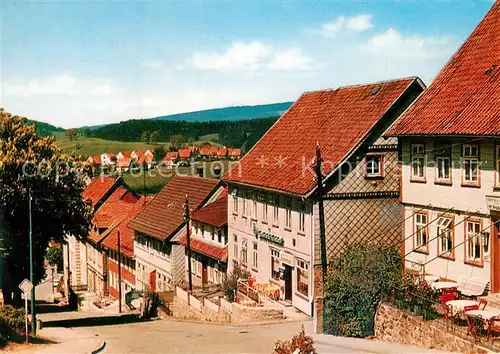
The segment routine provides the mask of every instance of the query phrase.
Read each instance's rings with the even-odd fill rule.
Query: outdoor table
[[[458,287],[458,283],[445,281],[437,281],[439,282],[434,282],[431,284],[431,288],[434,290],[440,290],[454,288],[456,289]]]
[[[465,312],[465,315],[469,317],[479,317],[479,316],[484,320],[482,321],[487,321],[493,317],[496,317],[500,315],[500,311],[496,310],[472,310]]]
[[[462,313],[465,307],[471,306],[475,306],[475,305],[479,306],[479,302],[471,300],[453,300],[446,302],[446,304],[452,311],[452,315],[454,315]]]
[[[428,284],[436,283],[434,282],[439,282],[440,278],[438,276],[430,275],[426,275],[425,274],[424,279]]]

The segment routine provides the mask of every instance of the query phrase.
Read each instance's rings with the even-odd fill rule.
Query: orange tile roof
[[[112,230],[108,233],[106,237],[102,242],[104,247],[118,251],[118,233],[120,233],[120,252],[129,257],[134,257],[134,230],[128,227],[128,223],[141,212],[153,198],[149,198],[143,197],[139,198],[127,214],[122,218],[120,222],[116,224]],[[123,213],[127,213],[125,209]]]
[[[130,158],[123,158],[119,160],[118,160],[116,165],[118,166],[116,167],[129,167],[132,161],[132,159]]]
[[[241,149],[233,148],[235,149],[229,149],[229,155],[233,157],[237,157],[241,156]]]
[[[140,164],[145,163],[151,164],[154,160],[154,156],[147,154],[149,155],[143,155],[139,157],[138,161]]]
[[[118,181],[117,178],[102,176],[104,177],[99,177],[91,181],[89,185],[84,189],[82,196],[85,201],[89,200],[94,206],[108,193]]]
[[[228,152],[228,149],[224,147],[221,148],[220,147],[217,153],[217,156],[222,157],[226,156]]]
[[[181,176],[175,175],[165,186],[139,215],[132,220],[129,224],[131,228],[139,232],[152,236],[161,240],[165,240],[171,236],[184,224],[184,206],[186,195],[188,196],[191,210],[195,210],[214,192],[220,181],[213,179],[189,176]]]
[[[203,254],[210,257],[221,261],[226,262],[228,258],[228,254],[227,245],[222,247],[210,244],[199,239],[191,238],[190,242],[190,246],[193,251]],[[180,238],[179,242],[185,246],[187,246],[187,238],[185,234]]]
[[[169,152],[168,151],[164,158],[164,160],[167,160],[172,161],[177,159],[179,154],[178,153],[177,151],[174,152],[172,151]]]
[[[233,182],[257,186],[300,195],[305,195],[315,187],[314,165],[310,165],[316,155],[316,144],[319,143],[325,164],[324,173],[330,172],[349,155],[372,130],[379,121],[404,93],[423,90],[423,84],[420,79],[414,77],[365,85],[348,86],[335,89],[304,93],[281,117],[239,163],[231,168],[222,178],[227,182]]]
[[[210,154],[210,146],[204,146],[199,149],[199,154],[205,156],[211,155]]]
[[[97,156],[90,156],[87,160],[88,162],[97,164],[98,165],[102,163],[100,155],[95,155]]]
[[[453,56],[429,87],[411,107],[398,119],[385,134],[389,136],[429,135],[445,135],[500,136],[500,2],[497,1],[489,12],[458,51]]]
[[[191,218],[196,221],[211,225],[220,228],[227,224],[227,202],[228,204],[227,192],[225,197],[219,198],[215,201],[201,208],[196,211],[194,211]]]
[[[131,156],[131,152],[127,151],[121,151],[120,153],[122,154],[124,158],[130,158]]]
[[[185,149],[179,149],[178,151],[180,159],[181,158],[189,158],[191,155],[191,149],[187,148],[183,148]]]

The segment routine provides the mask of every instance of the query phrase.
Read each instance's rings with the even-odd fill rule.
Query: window
[[[198,235],[199,235],[199,226],[197,222],[195,225],[195,234]]]
[[[308,296],[309,272],[309,266],[308,262],[302,261],[304,260],[297,259],[297,291],[301,294],[305,296]]]
[[[427,247],[427,215],[425,214],[415,214],[414,217],[414,232],[415,242],[414,240],[415,249],[418,249],[423,247]]]
[[[263,223],[267,223],[268,215],[268,205],[266,203],[262,203],[262,221]]]
[[[233,212],[234,214],[238,214],[238,198],[237,196],[233,196]]]
[[[191,272],[194,276],[196,274],[197,264],[196,258],[194,255],[191,259]]]
[[[436,158],[437,170],[437,179],[440,181],[450,181],[451,177],[450,170],[450,159],[451,158],[447,157],[440,156]]]
[[[222,243],[222,231],[220,230],[217,231],[218,238],[218,242],[221,243]]]
[[[496,169],[496,176],[495,183],[496,187],[500,187],[500,145],[497,145],[496,148],[496,161],[495,165]]]
[[[257,202],[256,200],[252,200],[252,217],[253,219],[257,219]]]
[[[411,144],[411,178],[418,180],[425,180],[425,146],[422,144]]]
[[[365,173],[366,177],[378,177],[382,176],[382,156],[379,156],[371,155],[366,157],[365,169]]]
[[[238,247],[238,239],[237,235],[233,235],[234,240],[233,247],[233,255],[234,259],[237,259],[239,254]]]
[[[469,145],[463,145],[463,163],[462,167],[463,171],[463,182],[466,184],[479,185],[479,148],[477,144],[471,144]]]
[[[275,196],[274,198],[273,217],[273,225],[278,226],[279,226],[279,210],[280,200],[279,196]]]
[[[204,239],[205,236],[204,235],[204,226],[202,223],[201,228],[201,235]]]
[[[272,279],[280,281],[280,270],[279,272],[280,264],[279,251],[272,249],[271,250],[271,275]]]
[[[465,226],[466,228],[466,255],[467,261],[475,263],[482,263],[483,250],[481,246],[482,245],[481,222],[467,221]]]
[[[213,242],[214,240],[215,242],[215,230],[216,229],[212,228],[211,237]]]
[[[246,240],[242,240],[241,258],[241,262],[246,265],[247,263],[247,242]]]
[[[245,218],[247,214],[246,205],[247,207],[247,202],[245,198],[243,198],[242,201],[242,214]]]
[[[258,247],[257,243],[253,243],[253,251],[252,264],[252,268],[256,270],[257,268],[258,270]]]
[[[304,233],[305,231],[305,207],[304,203],[300,203],[299,212],[299,232]]]
[[[453,255],[454,242],[453,237],[452,230],[450,227],[452,219],[448,217],[440,217],[437,221],[437,226],[438,248],[439,246],[438,253],[439,255],[444,256],[452,257]]]
[[[285,220],[285,228],[291,229],[291,223],[292,201],[289,199],[286,200]]]

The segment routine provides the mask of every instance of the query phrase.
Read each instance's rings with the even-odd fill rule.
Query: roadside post
[[[33,285],[28,279],[24,279],[20,284],[19,287],[23,293],[24,294],[25,304],[25,326],[26,344],[30,343],[29,342],[28,318],[28,296],[29,292],[33,289]],[[31,300],[34,301],[34,299]]]

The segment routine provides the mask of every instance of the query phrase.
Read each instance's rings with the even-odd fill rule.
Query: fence
[[[237,283],[237,288],[238,292],[259,304],[265,307],[278,308],[283,308],[283,306],[265,294],[261,293],[256,289],[248,285],[248,279],[239,279]]]

